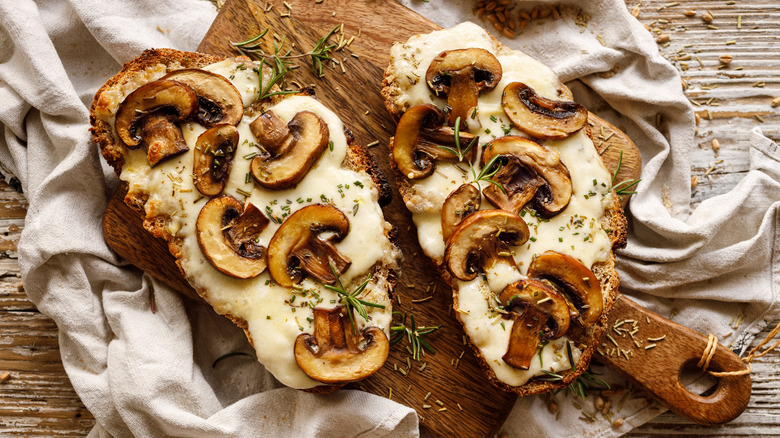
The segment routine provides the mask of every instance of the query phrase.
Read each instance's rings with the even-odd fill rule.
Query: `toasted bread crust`
[[[572,325],[566,336],[576,343],[582,352],[575,371],[569,370],[561,373],[563,378],[559,383],[532,379],[522,386],[511,386],[499,380],[476,346],[469,339],[469,343],[480,365],[493,385],[503,390],[525,395],[537,394],[565,387],[571,383],[587,369],[591,358],[599,344],[599,339],[606,329],[609,314],[618,295],[619,278],[615,268],[615,257],[613,251],[607,260],[596,263],[591,269],[599,281],[602,290],[604,309],[597,323],[585,329]],[[620,204],[619,196],[613,193],[610,204],[605,210],[600,225],[609,233],[613,250],[624,247],[626,243],[627,233],[627,221]],[[381,91],[387,110],[397,121],[408,108],[399,103],[399,97],[404,91],[397,85],[394,67],[391,62],[385,71]],[[398,169],[392,156],[395,138],[391,138],[389,146],[391,166],[394,170],[399,191],[406,206],[413,213],[421,211],[427,207],[416,193],[414,186],[410,182]],[[433,260],[437,267],[441,276],[453,291],[453,306],[458,309],[458,293],[457,284],[439,260]],[[570,90],[563,84],[558,83],[559,96],[571,96]],[[499,52],[511,50],[493,38],[498,47]],[[460,313],[456,312],[459,321],[463,324]],[[591,138],[589,130],[585,130]]]
[[[201,68],[227,58],[219,56],[166,49],[150,49],[124,65],[120,72],[111,78],[97,91],[90,110],[91,133],[103,156],[117,175],[121,175],[128,149],[116,134],[112,123],[106,120],[113,120],[119,102],[128,94],[142,85],[158,79],[171,71],[186,68]],[[147,209],[148,193],[129,191],[123,201],[144,216],[143,227],[153,235],[165,240],[183,276],[192,284],[191,279],[184,270],[181,263],[183,238],[170,234],[170,216],[154,214],[154,209]],[[369,175],[379,191],[380,205],[387,205],[392,196],[388,181],[365,148],[355,143],[353,135],[345,128],[347,143],[347,153],[342,166],[349,169]],[[393,266],[387,266],[378,262],[369,270],[379,290],[385,290],[391,300],[397,281],[397,274]],[[255,345],[245,320],[229,313],[222,313],[244,331],[251,345]],[[322,385],[305,390],[309,392],[325,393],[337,390],[344,385]],[[399,245],[395,228],[388,227],[385,233],[393,246]],[[207,299],[209,293],[208,288],[196,288],[199,298]],[[283,97],[271,98],[271,104],[281,101]],[[302,90],[301,94],[312,95],[311,90]],[[260,105],[266,106],[267,102]]]

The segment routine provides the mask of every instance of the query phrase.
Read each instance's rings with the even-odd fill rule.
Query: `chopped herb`
[[[353,332],[356,333],[356,328],[353,316],[353,308],[367,322],[369,319],[365,306],[384,309],[384,305],[371,302],[357,298],[366,288],[371,278],[370,272],[364,281],[352,292],[347,292],[332,262],[329,263],[330,268],[336,280],[336,285],[330,285],[326,284],[323,286],[337,293],[345,305],[349,317]]]
[[[391,331],[390,344],[393,345],[400,342],[405,336],[411,345],[412,358],[417,361],[420,361],[423,348],[432,354],[436,354],[434,348],[426,341],[421,337],[434,332],[443,327],[442,325],[425,327],[426,326],[417,326],[413,314],[403,313],[403,318],[399,325],[391,326]],[[410,326],[405,325],[408,317],[410,320]],[[401,312],[393,312],[394,315],[401,315]]]

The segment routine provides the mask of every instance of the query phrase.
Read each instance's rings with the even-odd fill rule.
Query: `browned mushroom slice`
[[[516,263],[509,250],[508,245],[520,245],[526,242],[529,236],[529,231],[525,222],[519,215],[501,210],[481,210],[469,216],[456,226],[447,242],[444,259],[445,265],[450,273],[458,279],[467,281],[475,278],[477,274],[500,262],[516,267]]]
[[[520,82],[513,82],[505,87],[502,97],[502,107],[514,126],[531,136],[542,139],[554,139],[563,138],[568,136],[584,127],[587,121],[588,112],[583,106],[571,101],[556,101],[540,96],[530,87]]]
[[[502,359],[509,365],[516,368],[527,370],[536,352],[541,339],[557,339],[567,332],[570,322],[567,304],[563,298],[553,289],[538,280],[526,279],[509,285],[499,294],[498,299],[504,309],[514,314],[514,320],[507,350]]]
[[[301,181],[327,148],[329,136],[329,131],[326,123],[311,111],[301,111],[288,123],[289,133],[284,141],[291,143],[278,149],[284,152],[278,155],[262,154],[257,156],[252,160],[250,170],[256,182],[263,187],[271,189],[283,189],[291,187]]]
[[[464,184],[450,194],[446,199],[442,207],[441,217],[442,233],[445,243],[452,233],[453,228],[463,221],[466,217],[479,210],[481,197],[479,189],[472,184]]]
[[[141,122],[141,135],[147,147],[147,158],[150,166],[155,167],[160,161],[187,151],[189,149],[185,142],[180,128],[176,124],[172,122],[170,116],[160,113],[153,113],[145,117]]]
[[[335,283],[336,279],[331,269],[331,264],[339,276],[350,266],[351,262],[338,251],[333,243],[342,240],[349,232],[349,219],[338,209],[330,205],[317,204],[305,207],[292,214],[278,229],[269,243],[269,272],[276,283],[285,287],[291,287],[302,280],[304,272],[327,284]],[[330,233],[328,239],[320,239],[319,234]]]
[[[546,251],[532,262],[528,271],[528,276],[548,281],[557,289],[563,292],[564,296],[571,302],[577,310],[578,316],[573,319],[580,326],[587,327],[596,323],[602,314],[603,308],[603,298],[599,282],[593,272],[575,258],[555,251]]]
[[[236,152],[239,139],[238,130],[231,124],[219,124],[206,131],[198,137],[195,150],[193,155],[194,159],[193,167],[194,183],[199,192],[205,196],[217,196],[223,191],[228,179],[231,165]]]
[[[378,327],[367,327],[359,332],[355,332],[350,325],[350,319],[344,306],[339,306],[333,309],[314,308],[314,335],[306,333],[299,335],[295,341],[294,350],[295,359],[299,366],[309,377],[320,382],[334,384],[356,381],[370,376],[382,367],[387,359],[389,351],[389,342],[384,332]]]
[[[496,156],[500,156],[503,166],[492,179],[501,184],[506,193],[492,185],[482,190],[485,197],[496,206],[507,211],[518,212],[532,199],[535,210],[546,218],[556,215],[568,205],[572,194],[572,186],[570,174],[557,152],[527,139],[517,136],[506,136],[496,139],[487,145],[482,156],[483,166]]]
[[[456,162],[459,158],[445,148],[457,150],[454,129],[444,126],[445,116],[436,106],[429,104],[421,104],[411,108],[400,119],[397,127],[392,147],[393,158],[400,172],[409,179],[422,179],[433,173],[436,161],[445,161]],[[466,151],[472,142],[477,143],[474,136],[465,132],[459,132],[459,140],[461,149],[465,154],[465,158],[472,161],[476,148],[472,147]]]
[[[272,155],[278,155],[283,153],[282,146],[289,146],[291,142],[286,142],[290,134],[290,130],[287,123],[280,118],[272,111],[267,111],[256,119],[250,125],[250,129],[262,148]]]
[[[239,123],[243,115],[243,102],[240,94],[233,84],[224,76],[200,69],[182,69],[171,72],[161,79],[174,80],[188,86],[193,89],[197,96],[198,104],[198,110],[195,116],[196,120],[207,127],[212,127],[217,124],[221,123],[235,125]]]
[[[115,129],[118,136],[126,146],[132,149],[139,147],[143,141],[140,122],[147,116],[153,113],[159,112],[169,116],[172,122],[181,122],[190,116],[198,107],[197,94],[189,87],[174,81],[164,80],[158,80],[142,86],[134,91],[124,99],[118,108],[115,123]]]
[[[267,268],[266,248],[258,243],[259,234],[268,226],[269,220],[252,204],[248,202],[245,208],[240,202],[231,196],[224,195],[210,200],[205,204],[197,218],[196,229],[199,246],[209,262],[218,270],[230,276],[243,279],[257,277]]]
[[[500,82],[502,75],[502,67],[496,57],[487,50],[475,48],[442,51],[430,65],[426,73],[426,80],[429,87],[438,94],[447,94],[447,104],[451,109],[448,122],[450,126],[454,125],[457,118],[460,117],[462,129],[465,129],[466,124],[478,102],[479,93],[484,90],[492,90]]]

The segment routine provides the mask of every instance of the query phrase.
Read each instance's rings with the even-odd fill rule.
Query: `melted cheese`
[[[293,345],[298,334],[313,332],[313,307],[333,308],[339,304],[339,297],[316,281],[305,279],[298,289],[290,289],[274,285],[267,271],[256,278],[244,280],[232,278],[214,269],[200,250],[196,235],[196,218],[207,200],[195,188],[191,177],[194,149],[198,136],[206,130],[203,126],[190,121],[181,127],[190,151],[149,168],[144,149],[128,151],[121,178],[128,182],[132,192],[148,193],[146,211],[148,216],[169,215],[168,233],[182,240],[181,264],[189,281],[218,312],[245,320],[259,360],[282,384],[301,389],[320,385],[298,367],[293,354]],[[353,263],[341,277],[344,284],[362,281],[371,267],[378,263],[397,269],[400,252],[386,237],[389,227],[378,204],[378,192],[369,175],[342,168],[348,148],[343,125],[338,116],[312,97],[292,96],[269,108],[284,121],[290,121],[298,112],[307,110],[315,113],[328,125],[332,145],[296,187],[278,191],[267,190],[255,185],[248,177],[251,154],[259,151],[249,127],[254,118],[246,115],[237,127],[240,139],[224,193],[252,203],[273,220],[261,234],[260,243],[266,247],[280,225],[274,219],[281,221],[302,207],[323,202],[330,203],[346,214],[350,221],[350,233],[335,247]],[[258,73],[232,60],[226,60],[205,68],[230,79],[241,94],[245,107],[258,100]],[[355,315],[359,330],[369,325],[381,328],[388,336],[392,315],[391,302],[386,292],[387,284],[383,280],[371,282],[360,298],[383,305],[384,309],[368,307],[369,323]],[[247,199],[239,190],[250,194]]]
[[[523,278],[533,258],[547,250],[553,250],[574,256],[587,266],[610,258],[612,241],[599,224],[606,208],[612,201],[610,189],[611,178],[588,135],[582,130],[564,139],[544,141],[545,145],[557,151],[570,172],[573,192],[566,210],[548,220],[534,217],[527,210],[522,213],[530,229],[531,237],[523,246],[510,248],[521,272],[500,264],[471,282],[459,282],[455,297],[464,329],[501,382],[516,386],[524,385],[531,377],[543,374],[538,361],[534,361],[530,369],[525,371],[510,367],[501,358],[506,351],[512,320],[504,321],[494,309],[494,294],[500,292],[506,285]],[[391,53],[396,85],[401,89],[393,98],[404,109],[423,103],[432,103],[443,109],[447,100],[434,94],[424,81],[426,70],[434,58],[442,51],[467,48],[483,48],[494,54],[502,65],[503,75],[499,84],[491,91],[481,93],[475,120],[469,120],[470,133],[480,136],[480,146],[504,135],[528,136],[512,126],[501,107],[501,96],[506,85],[519,81],[531,86],[539,95],[560,101],[565,89],[553,71],[532,58],[520,52],[502,48],[480,27],[471,23],[463,23],[453,28],[412,37],[405,43],[395,43]],[[425,254],[441,263],[445,249],[441,228],[441,207],[448,194],[473,178],[465,164],[437,163],[437,170],[427,178],[410,182],[412,195],[407,200],[407,205],[412,212],[420,244]],[[562,370],[570,368],[565,350],[565,337],[546,344],[541,355],[545,370]],[[483,197],[482,208],[494,208]],[[579,358],[580,350],[573,348],[575,362]]]

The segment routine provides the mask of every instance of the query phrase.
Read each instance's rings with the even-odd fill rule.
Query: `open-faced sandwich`
[[[243,328],[261,362],[282,384],[301,389],[324,389],[367,377],[383,366],[389,351],[388,334],[392,316],[391,301],[400,255],[392,237],[393,229],[384,219],[379,202],[390,196],[364,148],[357,146],[337,115],[306,93],[284,96],[267,89],[271,72],[246,58],[229,58],[161,49],[147,51],[126,65],[97,92],[91,110],[92,133],[105,158],[128,187],[125,202],[143,212],[145,229],[166,240],[185,278],[208,304]]]
[[[572,101],[572,94],[553,71],[523,53],[505,47],[477,25],[465,23],[449,29],[416,36],[393,46],[382,89],[387,109],[399,120],[395,135],[389,146],[403,198],[416,223],[420,247],[437,264],[444,279],[452,286],[453,308],[491,381],[499,387],[525,395],[566,386],[587,369],[617,293],[618,277],[614,267],[613,248],[625,244],[626,222],[618,198],[611,188],[611,178],[589,136],[587,109]]]

